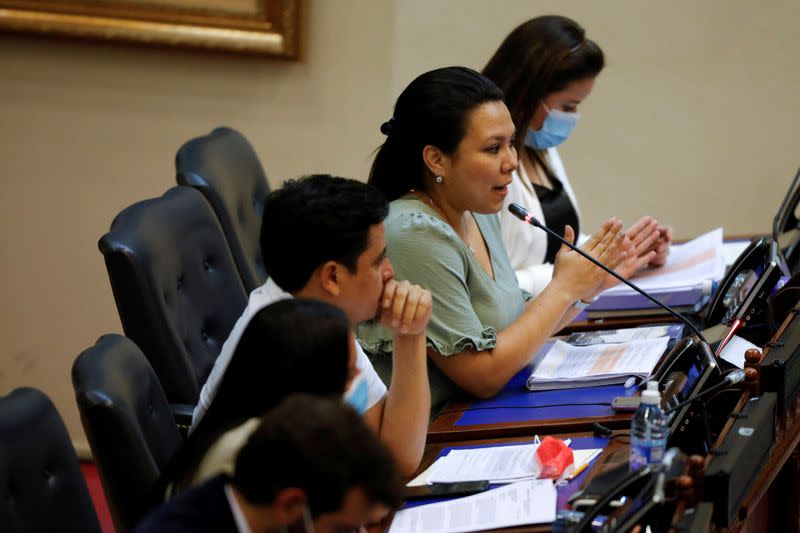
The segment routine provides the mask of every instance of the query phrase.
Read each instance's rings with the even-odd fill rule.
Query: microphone
[[[658,473],[655,487],[653,491],[652,502],[655,504],[659,504],[666,500],[664,487],[667,480],[666,477],[667,473],[671,468],[673,464],[681,454],[681,450],[674,446],[666,451],[661,462],[662,466]]]
[[[665,410],[665,414],[669,414],[712,393],[722,389],[728,388],[741,382],[745,379],[745,372],[741,369],[736,369],[725,374],[721,381],[706,389]]]
[[[651,490],[652,494],[649,499],[642,502],[638,508],[633,509],[625,516],[623,521],[617,523],[614,527],[614,531],[631,531],[636,524],[640,523],[642,519],[646,517],[658,506],[663,504],[667,499],[665,491],[665,487],[668,480],[667,476],[673,474],[673,464],[678,468],[682,468],[681,462],[685,462],[685,457],[679,448],[673,447],[666,451],[660,465],[656,464],[654,466],[655,477],[641,489],[640,493],[648,491],[648,486],[652,486]]]
[[[586,253],[582,250],[545,226],[525,209],[521,206],[515,203],[511,203],[508,208],[511,213],[522,221],[527,223],[544,231],[566,245],[571,249],[579,254],[603,270],[631,288],[658,306],[665,310],[671,315],[690,328],[691,331],[704,343],[708,346],[708,343],[701,331],[690,321],[684,316],[651,295]]]

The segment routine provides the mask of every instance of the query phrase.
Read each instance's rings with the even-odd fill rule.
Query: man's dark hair
[[[382,193],[375,188],[358,181],[327,175],[310,175],[297,180],[290,180],[269,195],[264,206],[260,239],[262,253],[267,271],[280,288],[294,294],[306,285],[314,270],[325,262],[331,260],[341,263],[352,272],[356,271],[358,257],[368,248],[370,227],[382,222],[388,214],[388,205]]]
[[[280,490],[291,486],[305,490],[312,516],[338,511],[342,507],[347,490],[360,487],[371,502],[397,508],[402,502],[403,484],[391,454],[353,409],[342,402],[341,398],[324,398],[301,394],[293,394],[285,399],[280,405],[262,417],[261,423],[240,451],[236,460],[233,484],[251,504],[266,504],[273,501]]]

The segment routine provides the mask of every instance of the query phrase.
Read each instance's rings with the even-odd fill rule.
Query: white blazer
[[[546,224],[541,205],[525,170],[521,163],[513,175],[513,179],[502,210],[499,214],[502,238],[518,280],[519,286],[534,295],[539,294],[549,282],[552,277],[553,265],[544,261],[547,248],[547,234],[541,230],[523,223],[508,211],[508,204],[515,203],[521,205],[535,217]],[[575,209],[580,225],[580,211],[572,188],[568,179],[561,159],[555,148],[549,148],[546,152],[547,161],[556,177],[562,184]],[[578,237],[578,245],[588,240],[588,235],[581,233]]]

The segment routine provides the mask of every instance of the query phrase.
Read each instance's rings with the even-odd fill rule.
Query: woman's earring
[[[435,181],[437,184],[441,184],[444,180],[444,179],[441,175],[437,175],[436,177],[435,175]]]

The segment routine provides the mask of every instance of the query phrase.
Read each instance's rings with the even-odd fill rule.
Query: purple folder
[[[635,309],[646,309],[656,307],[654,303],[645,297],[639,294],[617,295],[613,295],[601,296],[589,306],[588,311],[614,310]],[[704,292],[702,288],[694,288],[692,289],[660,294],[652,294],[656,299],[665,304],[673,307],[678,306],[692,306],[704,297]]]

